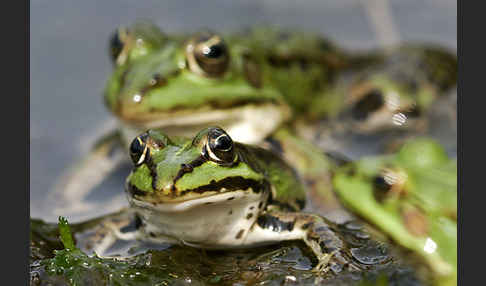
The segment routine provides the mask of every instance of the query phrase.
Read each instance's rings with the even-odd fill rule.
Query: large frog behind
[[[203,127],[211,125],[220,125],[237,141],[264,145],[264,139],[271,136],[271,142],[286,142],[283,156],[297,166],[298,171],[310,181],[316,183],[316,189],[329,197],[330,185],[327,174],[332,165],[319,149],[293,135],[298,133],[313,140],[311,124],[324,117],[331,117],[350,106],[356,106],[350,109],[369,109],[368,100],[360,100],[333,92],[332,84],[339,81],[343,70],[350,71],[373,65],[380,71],[384,58],[381,52],[353,57],[320,37],[304,33],[285,33],[272,29],[254,29],[242,34],[224,37],[207,31],[191,35],[166,35],[150,23],[137,23],[131,27],[119,29],[111,40],[110,49],[115,68],[108,82],[105,92],[105,103],[120,122],[120,128],[100,143],[84,162],[60,183],[54,196],[59,203],[58,214],[65,214],[66,211],[84,213],[97,208],[84,203],[87,193],[111,171],[127,158],[126,152],[119,148],[120,141],[126,146],[134,136],[149,128],[158,128],[171,135],[191,135]],[[369,123],[372,127],[364,130],[369,133],[391,121],[394,113],[371,108],[370,112],[382,113]],[[399,100],[396,112],[414,104],[406,100]],[[395,88],[394,81],[388,80],[390,88]],[[371,101],[380,101],[375,95]],[[403,95],[397,92],[399,99]]]
[[[437,280],[437,285],[455,285],[457,277],[457,161],[448,158],[443,148],[434,141],[427,138],[420,138],[408,142],[395,154],[362,158],[358,161],[346,164],[337,171],[333,180],[336,191],[346,206],[370,223],[387,234],[397,243],[419,255],[429,266]]]
[[[272,29],[255,29],[242,34],[223,36],[207,31],[185,36],[164,36],[155,27],[145,23],[138,23],[129,30],[119,29],[112,40],[112,55],[116,70],[109,79],[104,96],[108,107],[126,127],[139,130],[156,127],[173,134],[182,133],[190,134],[202,125],[217,122],[238,140],[249,143],[258,143],[291,117],[306,116],[308,108],[320,92],[326,89],[339,70],[351,65],[350,57],[320,37],[299,33],[285,33]],[[150,45],[152,37],[164,42],[157,49],[144,47]],[[140,42],[140,46],[133,46],[132,41]],[[129,142],[134,134],[130,134],[125,141]],[[142,47],[145,55],[140,57]],[[157,37],[148,34],[160,33]]]

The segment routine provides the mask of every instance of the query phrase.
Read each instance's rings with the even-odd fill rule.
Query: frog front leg
[[[350,270],[361,270],[360,265],[353,260],[349,251],[346,243],[338,233],[335,224],[318,215],[307,213],[291,213],[276,211],[272,211],[261,214],[247,234],[243,243],[248,245],[291,240],[301,240],[310,248],[317,258],[318,263],[313,270],[320,272],[327,272],[330,270],[337,273],[346,268]]]
[[[160,235],[153,237],[143,228],[143,224],[139,217],[130,208],[126,208],[116,213],[108,215],[99,219],[95,219],[96,223],[94,227],[90,221],[81,224],[81,229],[90,229],[82,238],[83,244],[77,246],[87,253],[95,252],[100,257],[106,257],[123,256],[128,254],[133,255],[133,251],[139,252],[155,248],[157,249],[156,245],[169,244],[182,244],[179,240]],[[86,224],[83,228],[82,224]],[[126,251],[131,251],[131,254]]]
[[[329,157],[319,148],[313,144],[295,135],[293,131],[288,128],[281,128],[271,136],[270,141],[279,146],[269,147],[278,153],[295,168],[308,187],[308,195],[312,209],[316,210],[323,215],[335,222],[345,222],[354,219],[350,213],[345,210],[332,189],[331,175],[336,166],[336,161]]]

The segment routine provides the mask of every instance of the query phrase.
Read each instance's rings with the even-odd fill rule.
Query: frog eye
[[[362,120],[366,119],[369,115],[375,111],[379,110],[385,103],[382,92],[377,89],[372,89],[355,104],[352,109],[352,115],[354,119],[358,120]]]
[[[110,39],[109,45],[109,49],[111,60],[115,63],[117,62],[118,58],[122,52],[126,43],[125,43],[127,31],[123,28],[118,28],[112,35]]]
[[[191,39],[186,48],[186,58],[191,71],[197,74],[208,77],[221,77],[227,70],[229,63],[229,53],[226,44],[220,36],[210,33],[203,33]]]
[[[207,137],[207,141],[204,147],[203,151],[209,159],[218,163],[226,164],[229,163],[234,163],[235,159],[234,145],[232,140],[226,132],[220,128],[213,128],[209,130]]]
[[[373,178],[373,193],[376,200],[380,202],[392,196],[401,196],[406,194],[406,190],[404,188],[405,181],[407,180],[407,175],[401,170],[386,168],[385,167],[380,174]]]
[[[149,134],[145,133],[135,138],[130,145],[129,150],[130,156],[135,166],[138,166],[142,164],[147,161],[150,157],[150,150],[147,144],[147,139],[148,135]]]
[[[378,202],[382,202],[384,200],[391,189],[391,185],[386,181],[383,175],[377,175],[373,180],[373,194],[375,198]]]

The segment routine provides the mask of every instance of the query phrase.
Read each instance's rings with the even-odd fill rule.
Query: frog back
[[[271,27],[256,27],[233,35],[228,35],[229,41],[247,51],[245,57],[257,67],[262,79],[262,86],[271,86],[279,90],[293,109],[296,115],[306,114],[306,109],[312,102],[316,94],[326,89],[336,76],[348,63],[348,54],[338,47],[331,41],[325,37],[316,33],[288,30]]]
[[[427,84],[432,86],[438,90],[439,94],[443,94],[447,90],[455,85],[457,81],[457,56],[442,47],[434,45],[417,45],[410,44],[400,46],[386,51],[384,56],[385,60],[381,68],[393,76],[395,80],[403,82],[412,87],[419,84]]]

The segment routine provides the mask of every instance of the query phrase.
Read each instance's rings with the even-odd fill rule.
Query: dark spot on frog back
[[[241,229],[237,234],[235,237],[235,239],[239,239],[242,238],[242,237],[244,233],[244,229]]]
[[[252,56],[246,53],[243,57],[243,72],[246,79],[252,86],[258,89],[262,87],[263,84],[262,79],[262,75],[260,66]]]
[[[352,160],[343,154],[335,151],[328,151],[324,154],[328,157],[333,160],[334,164],[335,162],[337,166],[342,166],[351,162]]]
[[[267,144],[269,149],[273,152],[277,154],[282,155],[284,152],[281,142],[271,137],[269,137],[265,139],[265,143]]]

